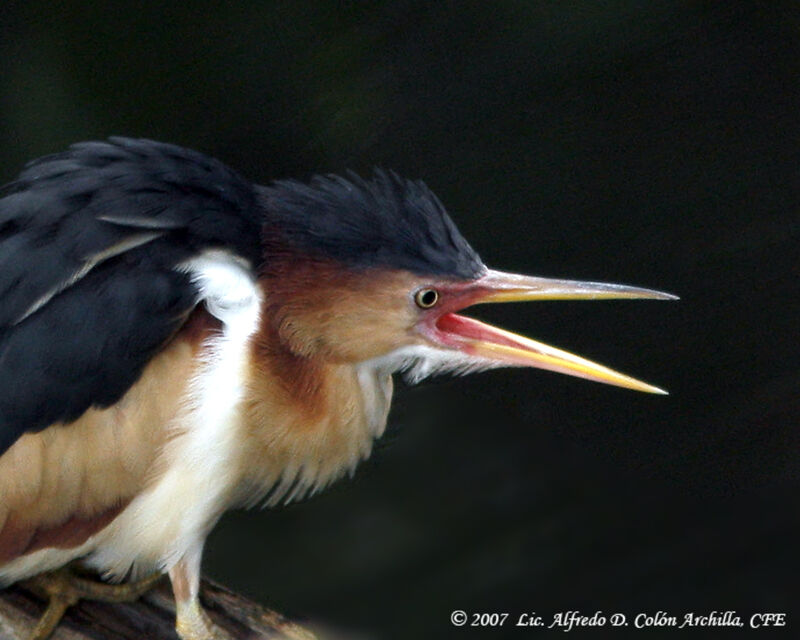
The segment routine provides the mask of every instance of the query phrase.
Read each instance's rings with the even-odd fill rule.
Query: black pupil
[[[431,290],[426,290],[428,291],[424,291],[420,297],[421,303],[425,306],[431,306],[435,303],[437,299],[437,295],[435,291]]]

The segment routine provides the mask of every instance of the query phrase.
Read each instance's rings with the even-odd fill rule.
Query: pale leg
[[[190,549],[184,556],[169,572],[176,603],[176,631],[182,640],[233,640],[230,635],[222,630],[213,623],[203,609],[199,601],[200,569],[202,550],[202,542]]]

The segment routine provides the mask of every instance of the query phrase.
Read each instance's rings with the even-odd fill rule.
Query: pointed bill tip
[[[651,296],[652,299],[669,300],[680,300],[680,297],[677,295],[659,291],[653,291],[655,295]]]
[[[545,278],[491,270],[479,281],[486,289],[484,295],[475,302],[501,302],[545,300],[592,300],[615,299],[642,299],[675,300],[679,299],[677,295],[657,290],[620,284]]]
[[[651,385],[644,383],[640,383],[640,386],[635,387],[636,390],[656,395],[663,395],[667,396],[670,395],[668,391],[664,389]]]
[[[655,395],[669,395],[669,392],[659,387],[647,383],[627,375],[587,360],[581,358],[584,364],[583,372],[578,373],[574,370],[566,370],[566,367],[561,369],[560,372],[619,387]],[[567,356],[574,356],[566,352],[562,352]]]

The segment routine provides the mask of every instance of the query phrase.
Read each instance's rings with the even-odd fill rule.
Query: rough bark
[[[171,640],[177,639],[174,629],[175,605],[167,581],[163,579],[154,589],[134,603],[114,604],[91,601],[82,601],[69,609],[52,636],[52,640]],[[243,640],[267,639],[280,640],[318,640],[318,636],[276,612],[263,607],[215,583],[205,580],[202,585],[201,600],[213,620],[235,638]],[[25,639],[44,610],[45,603],[35,595],[19,587],[13,587],[0,592],[0,640]]]

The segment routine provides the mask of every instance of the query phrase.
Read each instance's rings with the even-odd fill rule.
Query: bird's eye
[[[433,307],[438,302],[439,294],[437,290],[428,288],[417,290],[415,297],[415,302],[420,308],[427,309]]]

